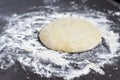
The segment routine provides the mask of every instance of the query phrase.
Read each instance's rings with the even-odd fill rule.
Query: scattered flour
[[[116,16],[120,16],[120,12],[115,12],[111,15]]]
[[[115,22],[108,20],[105,13],[103,13],[96,11],[86,13],[82,12],[82,13],[69,12],[59,13],[55,12],[51,13],[48,13],[44,11],[35,11],[37,12],[33,12],[25,13],[20,15],[14,14],[11,17],[7,18],[9,23],[7,24],[7,28],[0,36],[0,62],[0,66],[2,69],[6,69],[13,65],[14,64],[14,60],[18,60],[21,64],[22,65],[27,67],[32,71],[35,73],[42,75],[40,76],[50,77],[53,75],[58,77],[62,77],[65,79],[73,79],[73,78],[88,74],[90,71],[92,69],[97,72],[101,74],[105,74],[105,73],[100,67],[102,66],[103,68],[104,64],[112,63],[113,61],[109,60],[114,58],[115,57],[120,56],[120,53],[117,51],[120,50],[120,44],[118,41],[119,37],[119,33],[115,33],[115,32],[111,30],[111,24]],[[47,23],[52,21],[58,18],[69,17],[71,17],[69,16],[85,19],[89,21],[95,25],[99,28],[102,34],[102,43],[94,49],[93,49],[89,51],[78,54],[73,54],[61,53],[56,51],[50,50],[45,47],[39,42],[38,35],[39,30]]]

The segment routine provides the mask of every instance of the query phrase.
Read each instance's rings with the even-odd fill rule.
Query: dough
[[[89,22],[83,19],[69,17],[67,18],[61,18],[53,21],[45,25],[40,31],[39,37],[42,43],[48,48],[59,51],[68,52],[72,53],[73,52],[80,52],[92,49],[96,47],[101,41],[101,38],[100,31],[97,29],[98,28]]]

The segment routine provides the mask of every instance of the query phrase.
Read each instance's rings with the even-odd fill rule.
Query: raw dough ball
[[[42,43],[47,47],[54,50],[66,52],[80,52],[92,49],[96,47],[101,41],[101,36],[99,31],[96,26],[95,26],[87,21],[82,19],[69,17],[70,18],[62,18],[55,20],[54,21],[49,23],[44,27],[40,30],[40,32],[39,37]]]

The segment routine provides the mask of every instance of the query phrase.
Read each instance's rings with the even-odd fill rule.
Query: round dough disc
[[[49,23],[40,30],[40,32],[39,37],[42,43],[48,48],[62,52],[62,51],[65,52],[80,52],[89,50],[95,48],[101,41],[101,37],[100,32],[97,28],[97,27],[92,24],[91,23],[87,21],[82,19],[69,17],[70,18],[61,18],[53,21]]]

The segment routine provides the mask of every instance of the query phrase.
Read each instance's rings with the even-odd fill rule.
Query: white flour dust
[[[59,13],[55,12],[51,13],[47,13],[44,11],[38,11],[36,12],[31,12],[20,15],[15,14],[9,18],[8,19],[7,29],[0,35],[0,52],[1,50],[0,56],[0,60],[1,68],[6,69],[12,65],[14,64],[14,60],[18,60],[21,64],[23,66],[27,66],[29,69],[35,73],[42,75],[40,76],[50,77],[53,75],[58,77],[62,77],[65,79],[72,79],[76,77],[80,77],[82,75],[88,74],[90,71],[92,69],[97,72],[101,74],[105,74],[105,73],[100,67],[102,66],[103,68],[104,64],[112,63],[111,59],[120,55],[117,51],[120,50],[120,43],[118,42],[119,36],[119,34],[112,31],[110,26],[114,22],[107,19],[105,14],[100,12],[95,11],[86,13],[71,13],[73,12]],[[50,50],[43,46],[40,42],[38,38],[38,34],[40,30],[45,24],[54,20],[58,18],[69,17],[71,17],[69,16],[85,19],[89,21],[95,25],[100,29],[102,36],[102,43],[94,49],[91,50],[86,52],[74,54],[61,53],[56,51]]]

